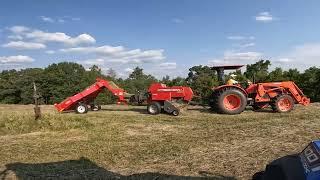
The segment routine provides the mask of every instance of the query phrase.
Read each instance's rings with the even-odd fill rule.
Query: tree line
[[[202,103],[206,103],[209,95],[210,96],[212,87],[219,85],[216,72],[208,66],[199,65],[191,67],[186,78],[182,77],[171,78],[168,76],[158,79],[151,75],[144,73],[142,68],[136,67],[128,78],[119,78],[114,70],[110,69],[105,75],[98,66],[94,65],[87,70],[82,65],[71,62],[63,62],[56,64],[52,64],[44,68],[30,68],[19,70],[3,70],[0,74],[0,103],[13,104],[29,104],[33,103],[33,82],[36,83],[44,104],[50,104],[57,103],[74,94],[81,91],[90,85],[94,83],[96,78],[100,77],[108,80],[113,81],[128,92],[133,94],[139,91],[147,89],[152,82],[160,82],[171,86],[175,85],[182,86],[190,86],[196,95],[195,100]],[[226,74],[227,79],[231,73],[237,74],[236,80],[243,83],[247,80],[258,82],[283,81],[294,81],[313,102],[320,101],[320,68],[315,67],[311,67],[300,73],[297,69],[282,70],[279,66],[270,72],[271,61],[267,60],[261,60],[253,64],[248,64],[245,73],[239,70],[232,72]],[[107,91],[100,94],[97,99],[98,103],[104,104],[115,103],[115,98],[111,93]]]

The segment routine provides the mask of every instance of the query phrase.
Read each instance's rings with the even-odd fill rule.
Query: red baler
[[[172,114],[176,116],[179,115],[180,111],[181,105],[187,105],[191,100],[193,96],[193,92],[191,88],[190,87],[178,86],[167,87],[165,84],[158,83],[154,83],[149,87],[148,92],[148,104],[147,109],[149,113],[154,115],[160,113],[162,109],[170,114]]]
[[[54,105],[59,112],[71,110],[74,110],[78,113],[86,113],[89,105],[92,111],[101,110],[101,106],[97,105],[93,103],[95,99],[99,93],[106,89],[112,92],[112,94],[118,97],[117,104],[127,104],[129,98],[134,99],[134,95],[128,93],[124,90],[120,88],[113,82],[97,78],[95,83],[87,88],[81,92],[69,97],[60,103]],[[148,104],[148,112],[151,114],[156,114],[160,113],[162,108],[167,112],[174,115],[178,115],[180,111],[179,106],[180,103],[186,104],[191,101],[193,94],[192,89],[188,87],[176,86],[168,87],[164,84],[159,83],[155,83],[150,86],[146,97]]]

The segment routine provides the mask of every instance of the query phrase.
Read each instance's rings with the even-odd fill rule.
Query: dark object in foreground
[[[289,155],[282,157],[273,161],[267,165],[265,171],[258,172],[253,175],[253,180],[320,180],[320,140],[311,142],[300,154]]]
[[[70,179],[75,180],[88,179],[111,180],[235,180],[235,178],[221,175],[216,175],[211,173],[205,172],[199,172],[199,176],[185,176],[165,174],[154,172],[138,173],[130,175],[123,175],[116,172],[113,172],[99,166],[94,162],[89,159],[83,157],[75,160],[70,160],[54,162],[40,163],[20,163],[20,162],[8,164],[5,165],[6,169],[3,171],[0,170],[0,180],[9,179],[25,179],[29,180],[33,179],[40,180],[61,180]]]

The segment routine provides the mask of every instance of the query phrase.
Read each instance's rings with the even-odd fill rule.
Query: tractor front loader
[[[302,91],[294,82],[290,81],[286,81],[284,82],[278,82],[256,83],[251,83],[245,88],[239,84],[229,85],[223,85],[213,88],[213,91],[210,100],[209,100],[211,108],[215,111],[224,114],[239,114],[245,110],[246,106],[252,106],[256,110],[265,108],[271,105],[273,111],[282,113],[291,111],[294,107],[295,104],[301,104],[306,106],[310,104],[310,99],[305,96]],[[221,84],[224,84],[224,70],[235,70],[240,68],[244,65],[238,65],[234,66],[217,66],[211,67],[218,72],[218,78]]]

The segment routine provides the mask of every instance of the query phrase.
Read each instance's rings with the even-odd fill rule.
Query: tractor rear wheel
[[[223,114],[228,114],[232,115],[235,114],[239,114],[242,112],[243,112],[247,105],[247,99],[245,95],[241,90],[234,88],[226,88],[219,90],[216,92],[214,92],[212,104],[213,105],[212,109],[216,111]]]
[[[88,106],[84,103],[79,103],[76,107],[75,111],[76,109],[76,113],[83,114],[84,114],[88,112]]]
[[[276,98],[273,104],[271,105],[273,110],[277,112],[283,113],[290,112],[294,107],[294,103],[295,105],[293,98],[289,95],[283,94],[285,95],[281,95],[277,97]]]
[[[149,113],[149,114],[156,115],[160,113],[161,111],[161,104],[158,102],[154,101],[154,102],[149,103],[147,107],[147,109]]]

